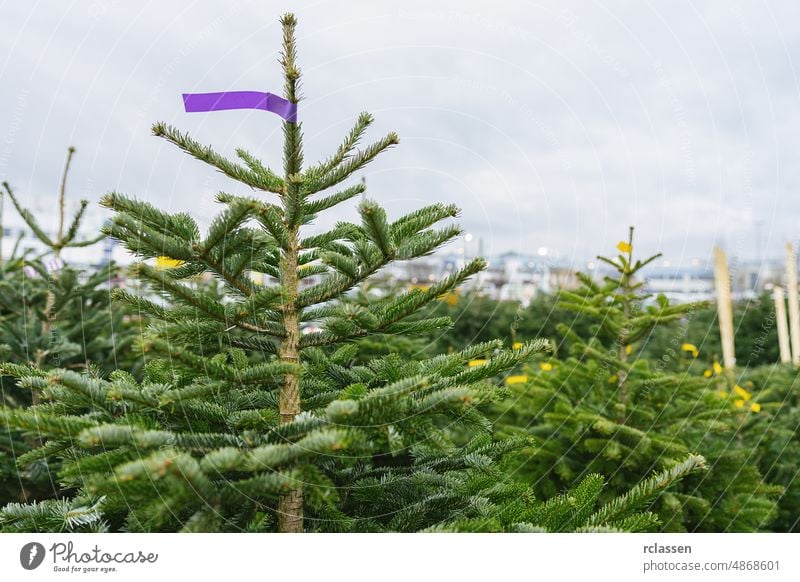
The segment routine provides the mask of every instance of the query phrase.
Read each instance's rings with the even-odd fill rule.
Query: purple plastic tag
[[[287,121],[295,123],[297,116],[297,104],[289,101],[281,97],[267,92],[245,91],[229,91],[225,92],[190,94],[183,94],[183,99],[186,112],[205,112],[238,109],[259,109],[275,113]]]

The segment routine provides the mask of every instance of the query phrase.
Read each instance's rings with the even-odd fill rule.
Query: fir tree
[[[431,253],[461,233],[457,225],[435,226],[459,213],[453,205],[433,204],[392,221],[373,199],[359,202],[360,223],[339,222],[331,231],[310,235],[305,231],[319,213],[359,196],[365,189],[363,182],[329,193],[398,141],[393,133],[362,149],[357,148],[374,118],[362,113],[340,147],[323,162],[304,167],[301,123],[285,122],[283,172],[279,175],[245,150],[237,150],[238,161],[230,160],[164,123],[155,124],[152,132],[255,192],[251,198],[222,193],[216,199],[224,206],[204,235],[189,214],[169,214],[147,203],[113,192],[102,203],[116,212],[106,231],[143,260],[134,270],[161,298],[116,290],[115,297],[152,319],[143,381],[119,370],[106,380],[67,370],[50,371],[11,365],[3,367],[24,386],[42,392],[43,402],[27,410],[4,409],[0,416],[7,425],[42,435],[47,441],[19,462],[55,457],[62,461],[59,478],[78,492],[71,502],[79,509],[101,507],[102,525],[90,520],[92,527],[134,531],[298,531],[537,530],[645,530],[654,528],[658,518],[642,509],[661,491],[703,464],[703,458],[691,457],[603,505],[598,502],[604,479],[590,474],[568,494],[543,502],[501,470],[499,460],[528,443],[527,437],[497,441],[480,407],[504,395],[495,378],[547,346],[535,340],[516,350],[502,350],[500,341],[478,344],[451,354],[414,362],[394,353],[357,363],[358,339],[385,334],[420,335],[449,326],[447,317],[422,317],[419,311],[482,269],[485,261],[477,259],[426,289],[414,289],[367,304],[338,300],[394,260],[409,260]],[[70,507],[54,503],[10,506],[0,512],[0,526],[10,531],[70,526],[63,517]],[[283,17],[284,98],[298,103],[300,72],[296,63],[293,15]],[[196,280],[209,274],[223,284],[223,297],[211,296]],[[163,255],[181,263],[160,271],[146,262]],[[267,273],[275,285],[255,285],[250,273]],[[482,355],[486,365],[470,368],[467,362]]]
[[[778,501],[778,516],[773,525],[774,532],[800,532],[800,396],[800,373],[793,365],[777,364],[743,371],[739,380],[745,395],[752,394],[752,398],[744,403],[742,408],[759,410],[757,414],[746,414],[742,428],[742,439],[758,451],[754,460],[768,481],[782,486],[784,490]]]
[[[599,283],[581,274],[582,288],[560,293],[560,307],[595,320],[590,335],[582,337],[563,324],[560,332],[570,342],[573,356],[564,360],[550,359],[530,374],[530,382],[513,386],[517,397],[500,406],[500,423],[513,435],[522,431],[537,438],[536,456],[520,461],[519,474],[534,481],[537,493],[545,496],[570,485],[590,471],[610,476],[609,493],[626,489],[651,471],[670,467],[691,452],[707,458],[710,472],[684,480],[679,490],[665,494],[655,507],[667,530],[712,531],[754,531],[766,529],[775,515],[775,496],[781,489],[765,485],[758,470],[755,447],[741,436],[741,423],[751,411],[738,394],[750,395],[734,382],[729,390],[729,373],[714,377],[667,370],[661,360],[638,359],[637,354],[655,329],[672,324],[707,306],[702,303],[671,305],[664,296],[652,297],[642,291],[641,270],[660,255],[634,261],[632,227],[629,240],[618,245],[620,253],[615,259],[597,257],[615,272]],[[665,354],[665,362],[683,349],[695,350],[679,341],[671,341],[673,354]]]
[[[503,339],[508,346],[530,338],[548,338],[556,354],[566,356],[568,352],[569,342],[557,332],[558,325],[564,323],[579,334],[588,331],[589,320],[579,314],[573,314],[559,308],[559,296],[548,294],[539,294],[527,307],[517,301],[507,300],[496,300],[472,291],[459,296],[453,304],[440,304],[430,311],[440,316],[449,316],[454,322],[453,327],[445,334],[438,334],[429,338],[434,348],[444,351],[451,349],[462,349],[472,343],[494,339]]]
[[[9,198],[34,235],[45,248],[44,253],[35,256],[32,250],[19,252],[22,235],[0,269],[0,359],[7,363],[31,366],[40,370],[60,369],[91,369],[93,373],[112,372],[119,364],[131,368],[130,348],[135,333],[123,321],[123,310],[111,308],[109,283],[118,271],[112,263],[90,274],[65,264],[60,255],[63,249],[90,246],[102,240],[103,236],[86,239],[79,239],[82,221],[88,202],[82,199],[77,212],[68,223],[66,219],[66,187],[69,169],[75,150],[69,148],[57,200],[58,231],[54,237],[46,234],[33,213],[22,206],[8,183],[3,183],[4,195]],[[0,503],[59,495],[59,487],[52,477],[49,466],[43,462],[30,463],[20,470],[15,469],[15,458],[25,453],[36,440],[22,438],[18,431],[6,431],[0,437],[0,468],[4,485],[0,491]],[[15,407],[24,407],[39,401],[39,390],[21,389],[11,377],[1,377],[2,403]]]
[[[79,209],[67,224],[66,187],[69,170],[75,149],[71,147],[68,151],[57,200],[58,227],[55,236],[48,235],[30,210],[22,206],[8,183],[2,183],[5,193],[34,235],[45,248],[44,253],[32,257],[32,251],[17,255],[19,240],[11,257],[4,266],[0,283],[0,338],[4,361],[23,364],[27,363],[42,369],[61,367],[73,369],[95,365],[110,372],[117,367],[117,351],[127,347],[130,337],[122,337],[122,311],[114,313],[110,308],[110,281],[119,272],[111,262],[91,274],[64,264],[61,254],[64,249],[87,247],[104,240],[105,235],[84,239],[79,238],[81,225],[88,203],[85,199],[80,201]],[[38,395],[35,391],[32,396],[35,404]]]
[[[358,349],[355,355],[354,363],[366,363],[378,357],[393,354],[415,360],[421,360],[436,354],[431,348],[431,342],[428,336],[422,334],[410,336],[403,334],[383,334],[375,333],[354,341]],[[349,305],[348,309],[376,308],[380,305],[390,302],[392,297],[409,290],[408,286],[401,283],[384,280],[373,281],[367,280],[347,295],[340,298],[338,303]],[[427,317],[432,317],[435,312],[435,306],[430,311],[423,314]]]

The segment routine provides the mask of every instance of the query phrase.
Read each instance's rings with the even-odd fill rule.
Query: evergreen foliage
[[[694,362],[696,367],[704,366],[709,369],[715,360],[719,359],[722,352],[719,331],[719,326],[716,309],[701,309],[690,313],[681,321],[672,326],[662,326],[653,330],[642,344],[637,352],[642,357],[660,359],[664,368],[674,371],[686,370],[689,360],[686,353],[675,349],[676,338],[682,338],[678,343],[689,342],[698,348],[700,355]],[[764,293],[755,298],[739,300],[733,303],[733,320],[735,336],[735,354],[738,368],[749,369],[760,366],[770,366],[779,361],[779,351],[773,298],[770,294]]]
[[[591,321],[582,315],[570,313],[560,307],[560,297],[555,294],[539,294],[526,307],[518,301],[508,300],[497,300],[472,292],[458,295],[455,302],[438,304],[430,309],[431,314],[450,317],[453,321],[453,327],[445,334],[435,334],[428,338],[433,351],[459,350],[473,343],[501,338],[507,346],[531,338],[545,338],[550,340],[556,355],[565,357],[569,352],[569,339],[558,334],[559,325],[564,324],[580,335],[588,333]]]
[[[14,532],[19,533],[36,532],[79,533],[106,532],[107,528],[100,511],[102,499],[93,504],[82,504],[79,500],[49,499],[39,502],[35,501],[29,504],[11,503],[0,509],[0,532]]]
[[[392,132],[369,146],[359,147],[374,118],[363,113],[330,159],[304,166],[302,124],[285,121],[283,171],[274,171],[242,149],[234,162],[162,122],[152,132],[253,191],[253,196],[218,195],[222,209],[204,233],[188,214],[172,214],[117,192],[101,201],[116,214],[105,230],[141,259],[133,272],[160,297],[115,290],[115,297],[152,321],[144,346],[148,359],[142,381],[119,369],[106,378],[64,369],[51,370],[7,364],[2,369],[26,388],[41,393],[42,401],[26,410],[5,408],[0,413],[3,423],[41,438],[44,444],[18,460],[21,465],[41,459],[58,459],[60,483],[77,492],[73,500],[30,506],[12,505],[0,512],[0,526],[7,531],[80,527],[121,531],[581,531],[649,530],[658,522],[646,509],[656,495],[704,464],[702,457],[689,456],[626,492],[600,500],[604,479],[588,474],[567,493],[539,502],[529,487],[508,478],[499,461],[530,443],[527,437],[497,440],[481,408],[506,394],[496,379],[547,347],[547,341],[531,341],[512,351],[498,341],[477,344],[453,353],[416,361],[395,353],[358,361],[358,341],[371,337],[424,335],[450,326],[449,318],[423,315],[422,310],[485,267],[481,258],[427,288],[404,291],[374,302],[340,300],[391,262],[425,256],[460,234],[459,226],[439,223],[458,216],[456,207],[436,203],[394,220],[371,198],[358,202],[359,222],[341,222],[323,234],[306,233],[318,214],[364,193],[365,185],[347,186],[344,182],[399,140]],[[296,63],[295,18],[283,16],[284,98],[298,103],[300,72]],[[210,275],[222,284],[220,296],[211,295],[197,280]],[[177,263],[169,269],[156,269],[147,261],[164,255]],[[264,273],[277,280],[273,286],[256,285],[251,274]],[[72,525],[67,516],[71,510],[89,517]],[[480,356],[483,366],[467,365]]]
[[[381,366],[395,365],[400,380],[369,391],[363,383],[343,389],[357,399],[334,399],[319,415],[305,414],[291,423],[278,425],[274,408],[253,409],[253,400],[270,397],[256,390],[232,390],[227,383],[194,382],[181,386],[169,381],[174,370],[162,361],[148,367],[147,380],[140,384],[118,371],[108,382],[65,371],[22,378],[22,383],[44,385],[46,397],[64,410],[55,415],[43,405],[26,411],[3,411],[5,422],[48,437],[46,445],[20,462],[55,453],[64,460],[59,475],[64,486],[80,488],[80,506],[101,504],[107,527],[132,531],[271,531],[276,527],[275,504],[281,495],[303,483],[306,529],[313,531],[500,531],[569,531],[602,528],[644,532],[659,523],[656,515],[641,512],[658,493],[704,463],[695,456],[619,498],[600,505],[598,497],[604,485],[601,476],[589,475],[569,493],[540,503],[528,487],[507,477],[496,461],[527,443],[525,439],[494,441],[487,431],[475,431],[476,436],[458,446],[431,425],[432,414],[419,412],[424,409],[467,415],[462,401],[470,395],[466,389],[425,390],[424,377],[431,377],[431,368],[420,368],[417,375],[407,375],[400,360],[380,361]],[[445,382],[462,374],[463,359],[475,353],[440,358],[436,368],[455,370],[455,376],[439,376]],[[10,532],[30,526],[15,506],[13,513],[0,514],[0,525]],[[312,364],[330,371],[337,361],[322,357]],[[418,433],[411,451],[403,449],[402,438]],[[365,380],[376,372],[366,369],[351,369]],[[481,415],[475,414],[474,423],[486,423]],[[63,512],[64,504],[52,506],[54,512]]]
[[[735,383],[729,370],[709,379],[702,374],[669,371],[660,360],[639,359],[637,351],[655,329],[678,322],[706,305],[700,304],[671,305],[664,296],[651,297],[641,291],[640,271],[659,256],[634,261],[632,228],[629,241],[619,243],[620,254],[614,259],[597,257],[617,272],[599,283],[582,274],[582,288],[560,293],[560,307],[594,320],[590,335],[582,336],[563,324],[560,333],[570,341],[572,356],[562,360],[551,358],[541,368],[529,371],[530,382],[512,385],[516,397],[498,406],[499,423],[507,434],[531,434],[537,440],[536,455],[530,459],[520,458],[516,469],[523,480],[532,480],[538,495],[549,495],[578,481],[587,473],[596,472],[609,476],[609,494],[626,490],[648,473],[672,466],[689,453],[701,454],[708,460],[709,472],[685,479],[677,490],[664,495],[654,508],[667,531],[755,531],[766,529],[775,516],[775,500],[781,488],[765,485],[757,468],[755,446],[744,437],[741,426],[756,412],[751,411],[751,394]],[[672,342],[674,352],[681,352],[682,344],[677,337]]]
[[[119,270],[110,262],[90,274],[65,264],[61,257],[63,249],[91,246],[104,239],[105,235],[79,240],[80,229],[88,201],[81,199],[79,209],[68,223],[66,212],[66,187],[69,169],[76,149],[69,148],[58,197],[58,230],[55,236],[48,235],[30,210],[22,206],[8,183],[3,183],[4,192],[32,232],[47,250],[36,257],[32,251],[18,252],[20,237],[9,259],[4,261],[0,275],[0,356],[4,362],[27,364],[42,369],[62,367],[72,369],[95,367],[110,372],[120,365],[117,354],[129,348],[131,341],[130,334],[123,334],[123,311],[110,309],[110,285]],[[35,391],[29,400],[36,401]]]
[[[737,366],[747,368],[764,365],[771,365],[779,361],[779,352],[777,330],[774,309],[774,301],[771,294],[764,293],[754,299],[735,302],[733,310],[733,320],[736,339],[735,344],[735,351]],[[702,338],[703,349],[706,354],[721,354],[722,352],[718,330],[718,322],[715,309],[698,313],[689,323],[688,331],[693,337]]]
[[[437,350],[434,341],[429,339],[425,334],[410,335],[400,334],[372,334],[354,342],[358,349],[354,357],[354,362],[365,363],[376,357],[397,354],[409,359],[420,360],[436,355],[443,350]],[[393,297],[406,291],[407,287],[400,283],[389,281],[375,281],[367,280],[356,288],[353,292],[339,299],[339,303],[351,305],[350,309],[374,308],[380,304],[391,302]],[[418,317],[448,317],[437,310],[437,306],[443,303],[441,297]],[[434,332],[434,336],[449,335],[451,328]],[[448,293],[445,297],[452,297],[455,293]],[[465,344],[462,349],[466,348],[470,344]]]
[[[557,332],[560,325],[570,328],[578,337],[588,337],[590,333],[591,319],[585,315],[568,310],[560,306],[564,299],[560,293],[539,294],[526,306],[515,300],[498,300],[475,293],[458,295],[458,301],[450,305],[443,303],[431,309],[431,313],[452,318],[454,325],[447,334],[433,334],[429,339],[433,351],[464,348],[472,342],[503,338],[508,344],[527,338],[538,337],[551,339],[555,345],[558,358],[565,358],[570,352],[570,337]],[[684,371],[689,363],[709,368],[721,352],[716,309],[696,309],[686,313],[679,321],[653,328],[637,345],[637,357],[659,360],[661,368],[673,371]],[[778,346],[773,297],[765,293],[754,299],[734,301],[733,317],[735,334],[735,350],[738,366],[750,369],[764,365],[770,366],[779,361]],[[693,359],[685,352],[678,349],[682,343],[692,343],[700,352],[699,358]]]
[[[778,515],[772,530],[780,532],[800,532],[800,443],[800,379],[797,369],[790,365],[777,364],[744,371],[739,379],[742,388],[754,395],[749,403],[759,408],[759,413],[746,416],[742,430],[744,440],[756,449],[755,461],[767,481],[784,487],[784,491],[778,502]]]
[[[65,209],[68,172],[75,149],[69,148],[58,197],[58,231],[56,236],[47,235],[32,212],[22,206],[8,183],[3,183],[4,193],[45,248],[44,254],[34,255],[32,251],[19,252],[21,236],[10,255],[0,266],[0,360],[8,364],[30,366],[38,370],[60,368],[89,371],[93,374],[109,373],[121,365],[133,371],[134,359],[130,356],[135,329],[123,321],[125,314],[121,308],[112,309],[109,286],[118,269],[111,263],[89,274],[65,264],[60,256],[63,249],[93,245],[103,238],[79,239],[80,229],[87,202],[82,200],[76,213],[68,223]],[[36,442],[14,430],[0,433],[0,473],[3,485],[0,489],[0,503],[48,497],[60,494],[58,484],[52,477],[49,466],[42,459],[17,470],[14,458],[23,454]],[[39,402],[39,389],[21,388],[9,375],[0,378],[3,404],[13,407],[23,407]]]

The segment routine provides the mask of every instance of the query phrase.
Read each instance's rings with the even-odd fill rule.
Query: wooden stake
[[[794,250],[791,243],[787,243],[786,248],[786,261],[787,291],[790,335],[791,341],[792,361],[796,366],[800,364],[800,303],[798,299],[798,287],[796,263]]]
[[[723,356],[723,366],[730,371],[735,365],[734,331],[732,313],[731,284],[726,254],[718,247],[714,247],[714,271],[717,300],[717,308]]]
[[[775,312],[780,354],[780,362],[787,363],[791,362],[791,353],[786,311],[785,297],[783,288],[776,286],[774,290]]]

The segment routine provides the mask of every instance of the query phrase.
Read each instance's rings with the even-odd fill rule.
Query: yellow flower
[[[482,366],[486,364],[488,360],[484,359],[476,359],[468,361],[468,365],[469,367],[473,367]]]
[[[550,371],[553,369],[553,365],[551,363],[547,362],[541,362],[540,365],[540,369],[543,371]]]
[[[173,259],[167,256],[160,256],[156,258],[156,268],[160,270],[178,267],[184,264],[184,262],[179,260]]]
[[[625,350],[626,354],[631,354],[633,350],[633,349],[632,345],[629,344],[625,346]]]
[[[750,407],[750,410],[755,413],[757,413],[761,411],[761,405],[758,403],[752,403]]]
[[[632,250],[632,245],[626,242],[622,241],[621,241],[617,244],[617,248],[620,252],[625,253],[630,253]]]
[[[738,408],[743,408],[745,403],[746,402],[742,399],[738,399],[734,400],[734,406]]]
[[[511,375],[506,378],[505,382],[507,385],[520,384],[525,383],[529,380],[527,375]]]
[[[611,375],[608,379],[608,383],[611,384],[616,383],[618,380],[618,375],[614,374],[615,375]]]
[[[703,372],[703,376],[706,378],[710,378],[713,374],[712,370],[711,369],[707,369]]]
[[[752,397],[752,394],[737,384],[734,386],[733,391],[745,401],[749,401]]]
[[[512,349],[517,350],[522,348],[524,344],[522,343],[524,342],[514,342],[512,346]]]
[[[727,398],[729,394],[728,392],[723,390],[720,390],[716,392],[720,397],[725,398]]]
[[[723,372],[723,368],[722,367],[719,363],[715,361],[713,364],[713,369],[714,373],[718,375],[722,373]]]
[[[694,344],[688,343],[684,343],[681,347],[682,350],[691,353],[693,358],[697,358],[699,354],[699,350],[698,349]]]

